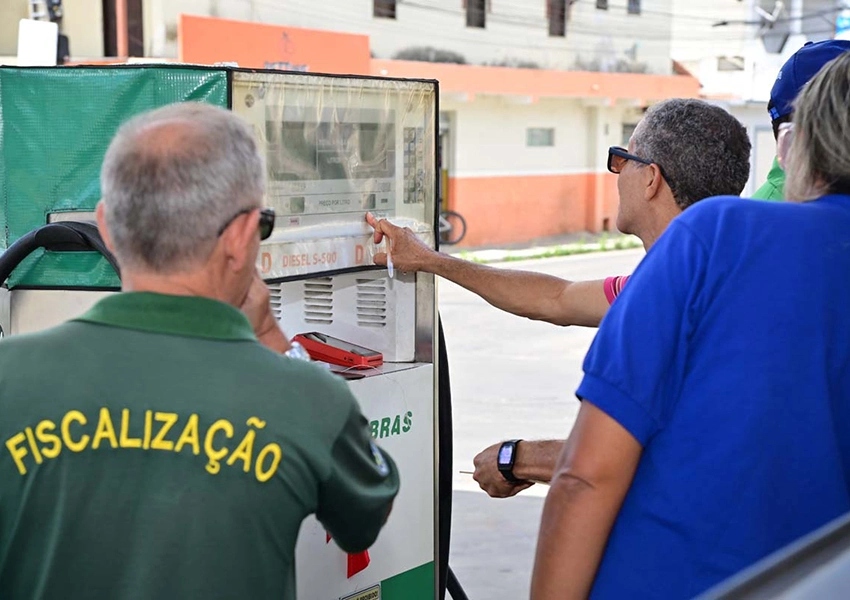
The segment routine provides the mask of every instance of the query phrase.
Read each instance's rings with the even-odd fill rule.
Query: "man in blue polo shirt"
[[[825,67],[802,92],[795,115],[796,134],[784,159],[788,174],[786,193],[794,203],[767,203],[723,197],[701,201],[676,218],[649,252],[607,314],[584,362],[585,376],[577,392],[583,405],[559,461],[544,508],[532,584],[532,600],[690,598],[850,509],[850,279],[850,169],[845,156],[828,148],[850,146],[850,122],[845,97],[850,85],[850,54],[845,54]],[[639,177],[644,165],[630,162],[619,177]]]

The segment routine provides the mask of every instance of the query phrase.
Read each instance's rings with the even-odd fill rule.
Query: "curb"
[[[644,247],[642,243],[636,236],[628,235],[623,235],[616,238],[594,242],[583,242],[515,249],[503,249],[461,250],[447,252],[447,254],[473,262],[486,264],[487,263],[506,262],[566,256],[638,248]]]

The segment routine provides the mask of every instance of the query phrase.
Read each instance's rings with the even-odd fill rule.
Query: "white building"
[[[617,210],[616,177],[606,172],[607,147],[625,144],[646,105],[672,96],[697,96],[700,90],[694,78],[674,73],[672,58],[674,0],[348,0],[326,0],[320,3],[301,0],[126,0],[129,16],[126,43],[117,34],[114,15],[100,0],[65,0],[63,30],[69,37],[73,60],[129,53],[154,58],[177,59],[190,49],[195,62],[235,60],[242,66],[263,67],[271,65],[310,69],[311,56],[293,61],[293,40],[310,34],[294,28],[362,35],[366,43],[362,72],[376,75],[437,78],[441,84],[441,134],[448,185],[447,204],[467,216],[469,245],[515,242],[573,231],[613,229]],[[226,34],[214,37],[180,35],[180,14],[245,21],[279,27],[273,45],[263,46],[258,35],[245,34],[229,53],[215,53],[231,41]],[[27,15],[29,1],[6,0],[0,8],[0,24]],[[323,55],[322,70],[353,72],[349,67],[334,67],[332,42],[314,52]],[[397,60],[409,55],[424,60],[448,53],[464,65]],[[0,38],[0,54],[14,54],[14,43],[5,35]]]
[[[770,92],[779,70],[786,60],[807,41],[818,41],[834,37],[835,23],[841,4],[835,0],[786,0],[783,4],[772,0],[674,0],[672,57],[700,81],[701,95],[725,107],[748,127],[753,145],[751,179],[744,193],[751,193],[765,180],[775,154],[775,142],[767,110]]]

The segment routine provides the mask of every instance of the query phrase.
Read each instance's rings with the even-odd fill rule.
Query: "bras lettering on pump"
[[[381,439],[405,434],[409,432],[412,428],[413,415],[412,411],[407,411],[404,415],[401,414],[370,421],[370,431],[373,439]]]

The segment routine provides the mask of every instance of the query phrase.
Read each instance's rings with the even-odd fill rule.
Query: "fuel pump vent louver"
[[[387,323],[387,284],[384,278],[375,279],[357,278],[357,293],[356,310],[358,327],[374,327],[378,328],[385,327]]]
[[[333,282],[332,278],[327,277],[306,281],[304,283],[304,319],[306,323],[328,325],[333,324]]]
[[[273,315],[278,322],[282,316],[282,284],[278,283],[279,284],[271,284],[268,286],[270,291],[270,301]]]

